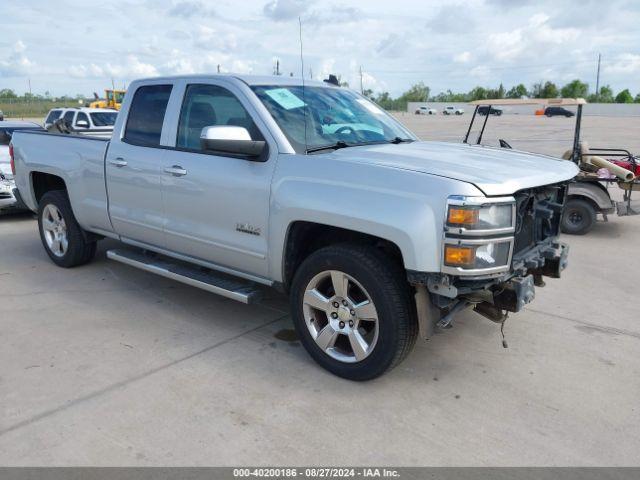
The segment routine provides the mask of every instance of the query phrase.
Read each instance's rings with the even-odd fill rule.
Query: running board
[[[142,252],[122,249],[113,249],[106,252],[107,258],[195,287],[247,304],[256,303],[260,298],[260,291],[255,284],[247,281],[237,280],[229,275],[216,272],[155,254],[148,255]]]

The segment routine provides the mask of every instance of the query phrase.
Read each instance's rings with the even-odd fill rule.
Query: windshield
[[[114,126],[117,114],[116,112],[95,112],[90,114],[93,123],[95,127]]]
[[[297,153],[304,153],[308,150],[334,145],[340,142],[347,145],[390,142],[400,138],[414,140],[415,136],[403,127],[373,102],[348,89],[312,86],[303,88],[302,86],[253,86],[252,89],[266,107]],[[305,126],[305,106],[306,108],[306,129]]]

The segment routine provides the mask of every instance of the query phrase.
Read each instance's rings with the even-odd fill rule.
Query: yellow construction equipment
[[[112,108],[120,111],[121,106],[126,90],[105,89],[105,98],[103,99],[98,98],[98,95],[94,93],[95,100],[89,104],[89,107],[94,108]]]

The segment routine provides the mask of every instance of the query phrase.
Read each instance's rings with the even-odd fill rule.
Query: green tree
[[[601,87],[598,93],[590,94],[588,97],[588,101],[592,103],[613,103],[614,101],[613,91],[608,84]]]
[[[487,99],[488,98],[487,94],[487,90],[483,87],[477,86],[469,92],[468,97],[470,101]]]
[[[579,79],[575,79],[562,87],[561,92],[562,97],[569,98],[577,98],[586,97],[588,92],[588,84],[580,81]]]
[[[424,102],[428,101],[430,92],[430,88],[422,82],[417,83],[419,84],[414,84],[410,89],[402,94],[400,98],[407,102]]]
[[[541,97],[539,98],[557,98],[559,95],[558,88],[553,82],[547,81],[542,88],[541,93]]]
[[[390,96],[389,92],[382,92],[375,98],[375,102],[381,107],[386,110],[392,110],[393,104],[393,100]]]
[[[512,98],[517,99],[528,96],[528,93],[526,87],[522,83],[513,87],[506,93],[506,97],[508,98]]]
[[[462,93],[453,93],[450,89],[445,92],[441,92],[431,99],[434,101],[439,102],[465,102],[470,100],[468,94]]]
[[[640,93],[638,93],[635,98],[634,101],[634,103],[640,103]]]
[[[372,89],[364,89],[363,94],[366,97],[370,99],[373,99],[374,97],[374,93]]]
[[[0,90],[0,98],[18,98],[18,95],[11,89],[4,89]]]
[[[618,103],[633,103],[634,100],[631,94],[628,89],[625,89],[618,93],[618,94],[615,98],[615,102]]]

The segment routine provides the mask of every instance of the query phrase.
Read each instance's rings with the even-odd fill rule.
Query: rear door
[[[64,113],[63,118],[65,122],[66,123],[73,128],[73,122],[75,115],[76,111],[74,110],[69,110]]]
[[[270,187],[277,156],[275,143],[244,93],[236,85],[219,80],[186,82],[180,85],[180,101],[172,105],[172,111],[180,111],[176,124],[171,127],[167,153],[163,160],[166,172],[163,176],[163,196],[165,208],[167,249],[238,271],[267,277],[267,248]],[[199,137],[203,128],[216,125],[231,125],[245,127],[253,140],[266,140],[269,147],[269,156],[260,161],[253,161],[245,157],[202,151]]]
[[[161,178],[163,171],[165,151],[160,147],[163,125],[173,85],[165,82],[160,84],[146,84],[137,88],[127,111],[120,112],[127,116],[124,126],[117,139],[115,133],[107,153],[106,162],[106,173],[109,202],[109,213],[114,230],[126,241],[142,243],[158,247],[164,247],[164,235],[163,231],[164,217],[161,186]]]

